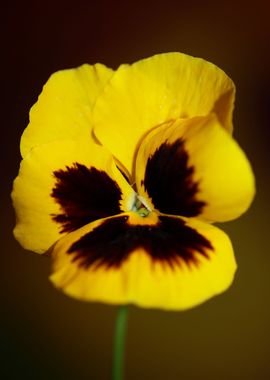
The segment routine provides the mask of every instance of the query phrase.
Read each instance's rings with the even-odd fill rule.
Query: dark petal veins
[[[58,170],[53,173],[56,180],[56,184],[52,191],[51,195],[61,207],[63,213],[56,215],[52,215],[53,220],[61,224],[62,228],[61,232],[69,232],[77,229],[95,220],[121,213],[120,207],[121,191],[117,183],[110,178],[104,171],[100,171],[93,167],[89,168],[75,162],[71,168],[67,166],[65,170]]]
[[[117,167],[117,168],[121,173],[127,182],[130,183],[130,180],[125,172],[118,166]]]
[[[193,180],[194,167],[188,165],[188,155],[184,148],[184,141],[180,139],[171,144],[167,143],[163,143],[148,160],[146,168],[145,177],[143,184],[147,192],[151,198],[155,207],[161,212],[169,214],[191,217],[199,215],[206,203],[196,200],[195,196],[198,191],[198,183]]]
[[[181,261],[187,264],[198,264],[198,260],[194,251],[208,259],[207,249],[213,249],[212,244],[195,230],[187,226],[184,221],[174,217],[160,216],[159,221],[157,225],[130,225],[126,215],[103,221],[103,223],[85,235],[72,245],[67,253],[74,255],[73,261],[77,261],[78,265],[86,269],[93,265],[96,267],[105,266],[106,268],[119,267],[128,257],[132,252],[139,248],[144,248],[153,260],[169,264],[172,268],[176,265],[181,265]]]

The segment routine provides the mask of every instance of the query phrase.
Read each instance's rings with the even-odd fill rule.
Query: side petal
[[[37,102],[31,109],[30,114],[30,121],[21,138],[21,152],[23,157],[35,146],[53,141],[58,139],[81,138],[90,138],[93,124],[92,117],[92,108],[97,98],[114,72],[100,63],[92,66],[85,64],[78,68],[59,71],[53,74],[44,86]]]
[[[172,119],[191,117],[199,115],[206,115],[211,112],[216,112],[221,123],[227,130],[232,131],[232,115],[235,90],[233,82],[222,70],[207,61],[179,53],[168,53],[154,56],[137,62],[131,65],[124,65],[119,68],[96,103],[94,110],[94,117],[95,125],[94,132],[103,145],[107,147],[127,168],[131,172],[135,153],[142,136],[152,128]]]
[[[54,285],[69,295],[78,299],[88,301],[98,301],[113,304],[123,304],[132,303],[145,308],[158,308],[170,310],[183,310],[197,305],[228,288],[232,282],[236,268],[232,247],[229,239],[224,232],[213,226],[196,220],[185,220],[181,218],[163,215],[158,217],[154,212],[147,217],[143,218],[134,213],[128,213],[118,216],[96,221],[63,237],[55,246],[53,252],[53,272],[50,278]]]
[[[178,120],[166,123],[150,132],[142,142],[138,152],[136,167],[136,181],[138,193],[144,197],[151,199],[153,208],[165,213],[190,217],[199,216],[209,221],[226,221],[236,218],[248,209],[253,199],[255,192],[254,176],[250,165],[244,153],[228,132],[221,127],[215,115]]]
[[[12,197],[17,217],[17,222],[14,232],[15,236],[24,248],[40,253],[44,252],[62,236],[68,232],[78,228],[94,220],[119,213],[123,210],[127,210],[132,199],[134,192],[115,165],[112,156],[103,147],[84,141],[63,140],[41,145],[31,150],[21,163],[19,174],[14,183]]]

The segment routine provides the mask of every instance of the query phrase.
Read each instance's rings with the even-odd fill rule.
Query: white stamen
[[[138,213],[141,217],[145,217],[149,215],[149,214],[152,210],[145,198],[135,193],[135,196],[133,196],[133,202],[132,206],[130,210]]]
[[[140,201],[142,205],[144,205],[146,209],[150,212],[152,211],[151,207],[150,206],[145,198],[137,194],[137,197],[139,201]]]

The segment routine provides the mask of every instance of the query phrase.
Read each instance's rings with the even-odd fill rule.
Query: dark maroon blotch
[[[53,173],[56,180],[56,184],[52,191],[51,195],[61,207],[63,212],[56,215],[51,215],[54,220],[62,225],[61,232],[69,232],[77,229],[95,220],[106,217],[119,214],[121,212],[120,207],[121,191],[117,183],[110,178],[106,172],[97,169],[93,167],[88,168],[81,164],[75,163],[70,167],[67,166],[65,170],[58,170]]]
[[[139,248],[144,248],[153,260],[168,264],[171,268],[184,262],[189,265],[193,264],[198,265],[198,260],[195,253],[208,258],[207,249],[213,249],[211,243],[194,229],[187,226],[184,221],[174,217],[164,216],[160,216],[158,225],[130,225],[128,222],[128,216],[124,215],[104,221],[92,231],[82,237],[69,248],[68,253],[74,255],[73,261],[77,261],[78,265],[86,269],[92,266],[96,268],[103,266],[106,268],[116,267],[120,267],[133,251]]]
[[[152,199],[154,206],[160,211],[164,213],[183,216],[192,217],[199,215],[206,203],[195,199],[199,189],[199,184],[193,180],[194,167],[188,164],[188,155],[184,148],[184,141],[180,139],[171,144],[166,142],[161,145],[148,160],[145,173],[144,186],[147,192]]]

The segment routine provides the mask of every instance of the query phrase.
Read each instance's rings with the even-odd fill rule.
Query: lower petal
[[[105,302],[111,304],[125,304],[130,303],[147,308],[159,308],[167,310],[182,310],[195,306],[224,291],[229,287],[233,279],[236,267],[233,251],[230,241],[226,234],[218,228],[195,219],[185,219],[152,213],[144,219],[135,213],[131,212],[94,222],[65,236],[55,245],[53,253],[53,272],[51,280],[55,286],[71,296],[81,300]]]

